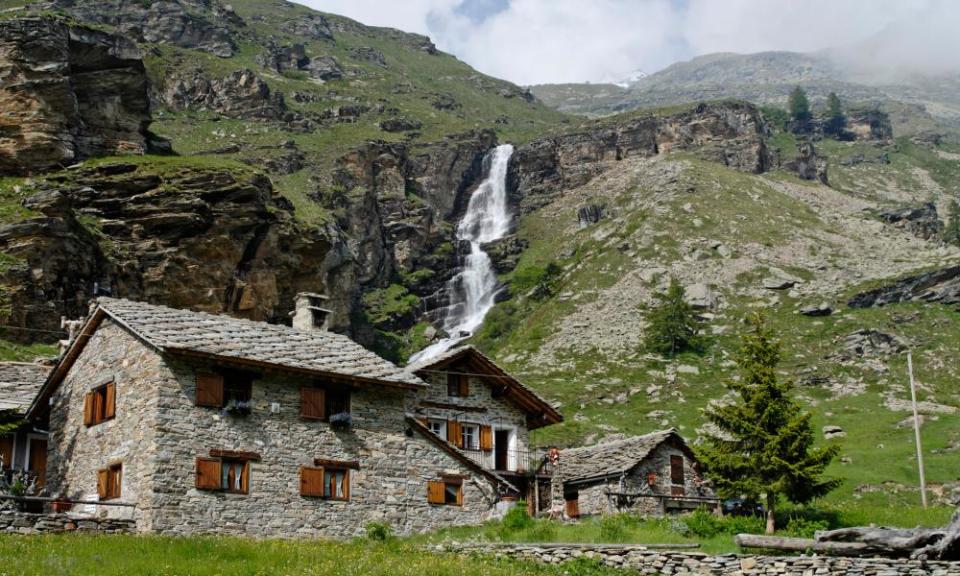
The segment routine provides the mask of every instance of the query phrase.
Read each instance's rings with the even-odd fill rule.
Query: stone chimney
[[[296,295],[295,302],[295,310],[290,313],[293,328],[303,331],[328,331],[332,311],[323,307],[324,303],[328,300],[327,296],[313,293],[301,292]]]

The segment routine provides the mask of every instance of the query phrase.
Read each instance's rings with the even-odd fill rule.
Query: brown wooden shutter
[[[301,408],[300,413],[301,417],[313,419],[321,419],[325,417],[325,390],[321,388],[309,387],[301,387]]]
[[[196,376],[196,405],[200,406],[215,407],[221,407],[223,404],[223,376],[219,374],[209,373],[198,373]]]
[[[579,506],[578,499],[570,499],[565,501],[565,509],[566,515],[570,518],[579,518],[580,515],[579,510]]]
[[[89,426],[93,424],[93,392],[87,392],[84,396],[84,400],[83,417],[84,425]]]
[[[350,499],[350,484],[351,472],[348,470],[344,470],[343,491],[345,501]]]
[[[458,506],[462,506],[463,502],[463,486],[462,484],[457,487],[456,496],[456,505]]]
[[[445,483],[442,481],[428,481],[428,503],[433,504],[445,504]]]
[[[242,473],[240,487],[240,491],[245,494],[249,493],[250,471],[250,461],[244,461],[242,469]]]
[[[447,424],[447,441],[459,448],[463,448],[463,441],[460,423],[454,420],[449,420]]]
[[[115,383],[106,384],[105,393],[106,398],[104,412],[104,419],[109,419],[115,417],[116,395]]]
[[[671,483],[677,485],[682,485],[685,483],[684,478],[684,464],[682,456],[672,455],[670,456],[671,476]]]
[[[206,490],[219,490],[222,488],[221,479],[221,460],[214,458],[208,458],[198,457],[196,460],[196,478],[195,485],[197,489]]]
[[[110,473],[109,469],[101,469],[97,471],[97,493],[100,500],[107,499],[110,495]]]
[[[458,375],[458,388],[459,390],[458,395],[461,397],[465,397],[469,396],[469,377],[464,375]]]
[[[300,492],[302,496],[322,497],[324,494],[324,482],[323,484],[324,470],[322,467],[318,467],[300,466]]]
[[[485,425],[480,425],[480,449],[483,451],[493,451],[493,431],[491,426]]]

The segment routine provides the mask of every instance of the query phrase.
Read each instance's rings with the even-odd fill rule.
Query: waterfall
[[[470,199],[465,213],[457,228],[455,235],[458,242],[469,241],[470,251],[464,260],[462,270],[448,282],[447,289],[450,296],[443,327],[448,337],[429,346],[411,357],[410,364],[440,355],[471,335],[482,323],[486,315],[493,306],[498,286],[498,280],[490,258],[482,249],[481,245],[501,238],[509,232],[511,217],[508,206],[506,184],[508,166],[514,146],[506,144],[498,146],[491,152],[488,173]]]

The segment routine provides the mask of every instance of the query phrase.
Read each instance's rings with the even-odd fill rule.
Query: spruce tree
[[[646,350],[672,357],[684,351],[700,349],[702,339],[699,334],[699,321],[692,306],[685,300],[685,289],[675,278],[671,278],[669,286],[665,293],[658,293],[653,296],[659,301],[647,314],[648,327],[645,342]]]
[[[960,204],[956,200],[952,200],[948,206],[946,226],[943,233],[943,240],[947,243],[956,245],[960,245]]]
[[[805,92],[800,86],[796,86],[789,96],[788,107],[791,118],[795,125],[805,130],[811,118],[810,106],[809,101]]]
[[[766,495],[767,520],[766,533],[774,533],[776,504],[781,495],[796,503],[804,503],[826,494],[839,485],[839,480],[822,478],[824,470],[838,453],[839,445],[814,448],[814,433],[808,413],[792,397],[793,383],[778,381],[776,369],[781,357],[779,341],[774,338],[760,314],[749,318],[749,329],[741,338],[741,346],[737,359],[743,378],[725,384],[739,398],[733,403],[709,406],[705,416],[720,432],[708,437],[708,443],[701,451],[701,458],[708,475],[714,480],[721,495],[730,496],[745,495],[751,499]]]
[[[825,125],[825,132],[829,135],[840,136],[846,127],[846,119],[840,98],[835,92],[831,92],[828,96],[827,107],[827,117]]]

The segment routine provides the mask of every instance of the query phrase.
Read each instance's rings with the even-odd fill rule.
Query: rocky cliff
[[[149,105],[145,69],[137,46],[127,38],[81,26],[70,25],[59,19],[46,17],[0,20],[0,173],[26,174],[65,165],[91,157],[123,153],[143,154],[151,146]]]

